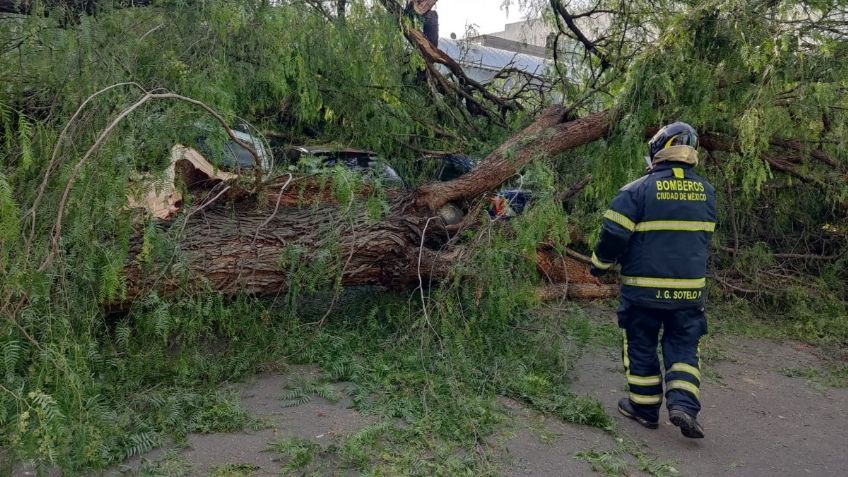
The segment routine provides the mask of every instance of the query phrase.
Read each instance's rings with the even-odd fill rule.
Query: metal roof
[[[499,71],[508,66],[516,68],[530,74],[539,75],[544,74],[550,64],[548,60],[530,55],[484,46],[470,42],[445,38],[439,38],[439,48],[463,66],[478,68],[494,72]]]
[[[328,154],[348,155],[367,156],[376,156],[375,152],[346,147],[333,144],[323,144],[325,145],[299,146],[292,146],[290,149],[304,153],[317,155]]]

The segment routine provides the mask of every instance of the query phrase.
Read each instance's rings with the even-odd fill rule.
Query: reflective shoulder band
[[[622,276],[622,285],[651,288],[687,289],[697,289],[705,287],[706,283],[705,278],[689,279],[663,278],[645,277]]]
[[[620,225],[626,229],[632,232],[635,228],[635,223],[626,216],[622,214],[611,209],[608,209],[604,214],[604,218],[614,222]]]

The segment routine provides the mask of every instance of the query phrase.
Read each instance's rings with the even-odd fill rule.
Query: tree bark
[[[432,7],[436,4],[438,0],[411,0],[410,4],[414,11],[419,15],[424,15],[431,11]]]
[[[239,295],[274,296],[285,294],[295,273],[304,272],[319,284],[330,285],[340,272],[341,286],[375,285],[398,289],[439,282],[449,277],[453,266],[465,257],[465,249],[457,246],[447,250],[435,250],[421,243],[427,221],[417,216],[397,215],[376,223],[363,216],[350,220],[342,217],[338,207],[327,205],[285,207],[268,222],[268,212],[260,212],[254,203],[246,202],[232,206],[215,206],[192,215],[185,224],[179,244],[181,255],[179,264],[149,264],[142,258],[145,247],[142,237],[135,237],[131,243],[129,264],[124,270],[126,295],[109,305],[115,309],[123,308],[154,291],[161,296],[212,291],[229,296]],[[589,274],[585,263],[544,249],[538,251],[537,266],[545,284],[539,298],[547,300],[559,298],[584,299],[608,298],[617,294],[617,287],[603,284]],[[438,236],[442,229],[430,222],[426,234]],[[328,251],[337,251],[322,265],[317,265],[321,257],[328,257]],[[178,221],[172,227],[183,227]]]
[[[280,194],[283,177],[266,183],[258,195],[239,192],[187,213],[168,227],[178,237],[181,256],[177,267],[161,263],[150,263],[142,237],[136,237],[131,243],[128,263],[125,269],[126,295],[114,307],[123,307],[155,290],[160,295],[209,290],[230,296],[238,294],[273,296],[285,292],[297,270],[307,270],[311,277],[328,284],[340,275],[342,285],[377,285],[394,288],[407,288],[448,279],[455,264],[468,255],[463,245],[446,246],[449,238],[444,224],[435,211],[448,202],[476,197],[496,188],[535,158],[558,153],[603,137],[610,128],[609,112],[600,113],[563,124],[558,123],[561,110],[553,108],[482,161],[473,171],[453,181],[429,184],[411,192],[396,191],[389,195],[389,212],[380,220],[346,213],[327,190],[290,187]],[[596,298],[614,296],[615,289],[599,282],[588,274],[586,264],[567,256],[560,256],[547,247],[537,253],[537,265],[541,275],[550,286],[540,296],[552,299],[553,290],[560,290],[570,298]],[[315,267],[323,258],[323,266]]]
[[[127,289],[126,301],[133,301],[153,290],[165,295],[173,294],[189,286],[200,286],[226,295],[245,294],[265,296],[277,294],[285,290],[292,274],[307,267],[319,282],[332,280],[340,270],[343,285],[381,285],[396,288],[406,287],[418,281],[417,257],[418,247],[424,224],[420,217],[399,214],[376,223],[363,216],[347,218],[336,204],[283,206],[269,221],[270,209],[258,207],[254,201],[246,200],[228,205],[216,205],[193,214],[184,224],[177,220],[172,227],[184,227],[179,243],[182,264],[187,264],[187,273],[178,279],[170,276],[172,270],[148,266],[139,260],[144,246],[141,238],[134,239],[130,251],[131,263],[125,270]],[[422,275],[440,277],[447,276],[451,255],[425,251]],[[322,256],[329,257],[323,266],[318,266]],[[288,253],[289,260],[281,259]]]
[[[494,189],[514,175],[521,168],[539,157],[555,155],[602,138],[609,133],[611,125],[611,112],[605,111],[561,124],[562,108],[556,107],[547,110],[527,128],[512,137],[488,156],[472,171],[452,181],[427,184],[418,189],[416,204],[434,212],[448,202],[475,197]]]

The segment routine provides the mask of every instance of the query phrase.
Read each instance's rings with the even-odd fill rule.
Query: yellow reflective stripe
[[[622,284],[630,286],[653,288],[688,289],[696,289],[705,287],[705,278],[691,279],[660,278],[646,277],[621,276]]]
[[[686,381],[678,380],[673,380],[667,383],[668,390],[674,389],[678,389],[690,392],[692,394],[697,398],[700,399],[700,392],[698,386],[692,383]]]
[[[591,259],[592,264],[597,268],[606,270],[607,269],[611,268],[614,264],[615,263],[608,263],[602,262],[593,252]]]
[[[694,221],[681,221],[664,220],[660,221],[648,221],[635,224],[634,231],[637,232],[660,231],[697,231],[714,232],[716,226],[715,222]]]
[[[629,393],[629,397],[632,402],[639,404],[647,405],[660,404],[662,401],[662,394],[654,395],[642,395],[633,393]]]
[[[628,383],[631,384],[643,386],[659,385],[663,382],[661,376],[649,376],[645,377],[641,376],[638,376],[627,374]]]
[[[673,171],[675,178],[680,179],[686,178],[684,172],[682,168],[673,168]]]
[[[628,343],[627,339],[626,330],[622,330],[623,338],[623,360],[626,374],[629,375],[630,362],[628,354]]]
[[[673,136],[667,141],[663,147],[663,149],[665,149],[671,147],[673,141],[676,139],[677,135]]]
[[[698,379],[699,383],[701,380],[701,376],[700,372],[698,368],[693,366],[686,363],[674,363],[668,372],[683,372],[691,375]]]
[[[608,219],[620,225],[626,229],[632,232],[635,227],[635,223],[624,215],[609,208],[604,214],[604,218]]]

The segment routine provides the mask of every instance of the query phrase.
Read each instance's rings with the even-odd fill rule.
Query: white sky
[[[514,4],[509,8],[509,14],[500,8],[504,0],[440,0],[436,5],[435,9],[439,15],[439,36],[448,38],[452,32],[457,34],[457,38],[464,38],[466,30],[466,24],[475,24],[479,33],[489,33],[503,31],[505,23],[520,21],[524,16],[519,10],[518,6]]]

